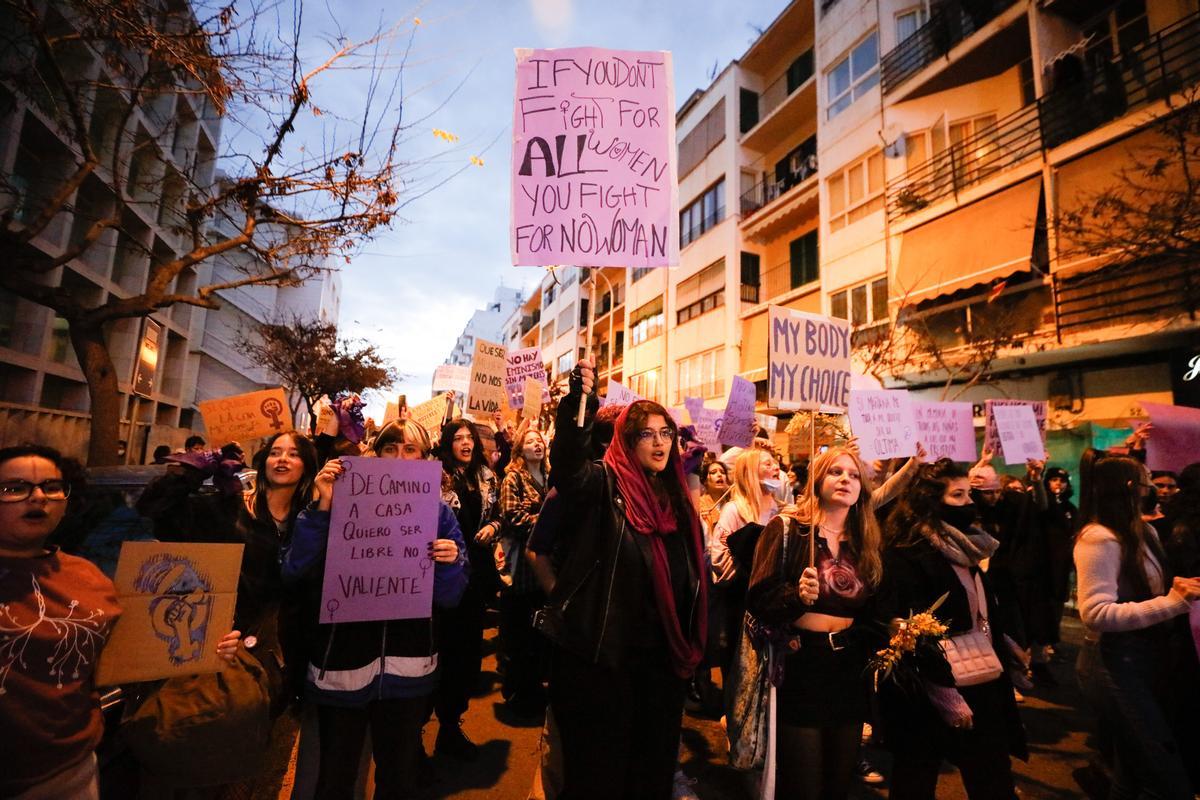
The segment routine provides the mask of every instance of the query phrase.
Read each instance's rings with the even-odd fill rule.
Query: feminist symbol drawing
[[[185,557],[160,552],[152,556],[142,564],[134,584],[136,589],[154,595],[148,606],[151,624],[158,638],[166,643],[169,661],[174,665],[199,660],[203,654],[213,602],[213,589],[211,581]]]
[[[273,397],[268,397],[261,402],[260,406],[260,410],[263,415],[271,419],[271,426],[274,430],[278,431],[283,429],[284,425],[280,418],[284,408],[278,399]]]

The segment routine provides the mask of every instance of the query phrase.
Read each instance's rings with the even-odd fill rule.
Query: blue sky
[[[365,338],[379,345],[406,378],[394,388],[414,399],[427,398],[433,369],[444,360],[473,310],[485,304],[498,284],[532,288],[543,274],[541,269],[511,267],[507,234],[509,210],[509,160],[515,47],[592,46],[673,51],[677,105],[740,54],[786,5],[786,0],[703,0],[696,2],[617,0],[494,0],[470,2],[428,2],[410,9],[394,3],[376,7],[360,0],[330,0],[328,8],[309,3],[305,29],[312,32],[332,30],[331,13],[350,38],[367,36],[379,21],[420,18],[405,74],[406,118],[431,117],[414,128],[405,152],[415,159],[434,158],[433,169],[444,175],[469,163],[471,155],[483,155],[483,167],[472,166],[403,210],[404,220],[369,244],[343,271],[342,334]],[[363,72],[327,73],[313,89],[317,105],[351,108],[365,96]],[[458,135],[458,143],[449,145],[432,134],[433,127]],[[369,403],[370,412],[382,413],[382,399]],[[300,135],[320,135],[313,122]],[[324,46],[310,38],[313,56]]]

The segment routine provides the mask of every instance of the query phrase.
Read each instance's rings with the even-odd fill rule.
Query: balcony
[[[742,283],[740,286],[740,298],[742,302],[753,304],[758,304],[760,301],[760,284],[750,284]]]
[[[1015,0],[949,0],[933,11],[928,22],[882,57],[880,64],[882,93],[886,96],[936,60],[948,54],[953,47],[981,29],[1008,8],[1015,4]]]
[[[800,129],[815,130],[817,95],[815,77],[811,74],[811,60],[807,75],[802,77],[798,84],[795,70],[785,71],[762,92],[758,101],[758,122],[751,128],[743,133],[740,140],[742,146],[759,151],[769,150],[771,145]],[[811,58],[812,50],[805,54]]]
[[[816,138],[812,137],[805,145],[785,175],[766,178],[741,195],[740,207],[742,216],[747,217],[786,194],[789,190],[817,174],[818,166],[816,155]]]
[[[1168,97],[1195,84],[1200,77],[1200,14],[1192,14],[1154,34],[1144,42],[1130,48],[1079,80],[1059,85],[1039,101],[1041,124],[1046,148],[1056,147],[1123,116],[1134,109]]]
[[[886,206],[889,223],[893,223],[951,196],[957,197],[961,192],[1005,170],[1009,170],[1039,155],[1042,145],[1038,104],[1031,104],[1007,116],[952,145],[903,176],[886,185]]]
[[[1156,265],[1117,264],[1098,270],[1088,270],[1067,274],[1057,273],[1053,280],[1053,296],[1059,335],[1123,324],[1187,315],[1194,322],[1200,307],[1200,279],[1186,263],[1176,262]]]
[[[535,327],[540,321],[540,309],[535,309],[532,314],[523,315],[520,324],[520,334],[523,336]]]

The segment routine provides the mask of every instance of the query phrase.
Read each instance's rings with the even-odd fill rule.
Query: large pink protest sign
[[[543,266],[567,263],[580,266],[625,265],[631,267],[675,266],[679,263],[678,200],[676,174],[675,112],[671,53],[663,51],[630,51],[587,48],[517,49],[516,88],[513,121],[511,247],[513,265]]]
[[[334,485],[319,621],[325,623],[421,618],[431,617],[434,571],[429,548],[436,535],[442,470],[439,462],[355,457],[343,457],[344,473]]]
[[[1141,406],[1148,415],[1153,426],[1146,444],[1147,465],[1150,469],[1178,471],[1191,463],[1200,462],[1200,409],[1152,403],[1142,401]]]
[[[972,404],[968,402],[914,402],[913,407],[917,431],[917,440],[926,449],[930,461],[946,457],[961,462],[974,463],[977,457]]]

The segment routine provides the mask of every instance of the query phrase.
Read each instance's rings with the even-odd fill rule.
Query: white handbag
[[[965,633],[943,639],[940,644],[951,669],[957,687],[973,686],[998,679],[1004,671],[992,643],[988,617],[987,600],[980,575],[977,571],[972,582],[969,570],[954,564],[955,571],[967,592],[969,604],[972,608],[974,623],[972,629]]]

